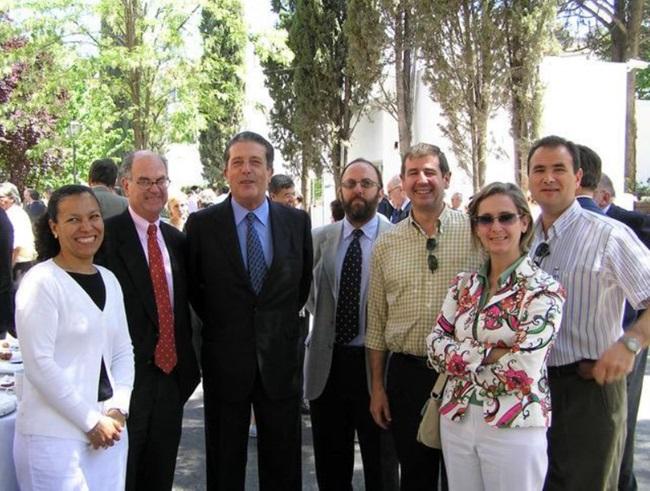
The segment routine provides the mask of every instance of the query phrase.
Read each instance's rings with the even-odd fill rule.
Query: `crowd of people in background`
[[[273,173],[274,148],[256,132],[235,134],[224,151],[226,187],[171,189],[166,158],[145,149],[128,153],[119,167],[112,159],[98,159],[89,166],[88,186],[70,184],[42,195],[33,189],[0,183],[0,332],[18,336],[24,358],[25,381],[17,418],[14,458],[21,489],[172,489],[185,404],[199,383],[203,383],[207,489],[244,489],[250,421],[254,413],[260,489],[301,490],[301,403],[308,401],[318,485],[320,490],[352,489],[355,439],[361,452],[366,490],[476,489],[497,490],[637,489],[633,466],[635,428],[650,335],[650,216],[617,207],[611,179],[601,172],[602,163],[595,150],[553,135],[535,141],[528,155],[529,197],[516,184],[491,182],[464,203],[461,192],[445,196],[453,178],[443,149],[422,142],[405,151],[399,174],[385,181],[377,165],[360,157],[341,169],[336,200],[330,203],[331,223],[313,229],[291,176]],[[439,376],[444,383],[440,410],[442,450],[426,447],[416,439],[422,411]]]

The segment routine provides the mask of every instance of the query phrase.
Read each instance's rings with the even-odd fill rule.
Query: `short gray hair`
[[[120,167],[120,177],[130,178],[133,164],[136,157],[142,155],[151,155],[157,157],[164,165],[167,172],[168,170],[168,164],[167,159],[163,156],[155,152],[148,150],[137,150],[128,153],[124,156]]]
[[[15,204],[20,205],[21,203],[20,195],[16,186],[10,182],[4,182],[0,184],[0,196],[9,198],[13,200]]]

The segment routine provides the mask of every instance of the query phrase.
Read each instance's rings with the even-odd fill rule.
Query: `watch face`
[[[631,336],[627,336],[623,338],[624,345],[625,343],[626,348],[633,352],[635,354],[637,354],[641,349],[641,345],[639,341],[635,337]]]

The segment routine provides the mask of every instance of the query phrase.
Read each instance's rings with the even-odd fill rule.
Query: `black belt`
[[[592,379],[591,370],[596,360],[589,360],[585,359],[574,362],[570,364],[559,366],[552,366],[547,368],[549,376],[555,378],[563,377],[573,375],[578,375],[587,380]],[[579,370],[581,365],[583,365],[583,370]],[[589,370],[585,370],[586,367]]]
[[[391,358],[402,361],[419,366],[420,367],[428,368],[428,358],[424,356],[419,356],[405,353],[391,352]]]
[[[339,355],[348,356],[365,356],[365,348],[362,346],[354,346],[338,344],[334,344],[334,353]]]

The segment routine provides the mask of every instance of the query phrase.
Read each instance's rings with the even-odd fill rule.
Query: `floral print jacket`
[[[550,426],[551,408],[546,365],[546,359],[560,324],[565,294],[561,285],[549,275],[534,265],[529,257],[522,257],[500,276],[497,292],[490,298],[486,298],[489,285],[486,275],[487,265],[482,268],[483,273],[461,273],[453,281],[431,334],[427,338],[429,361],[435,369],[448,375],[440,410],[442,416],[459,421],[471,403],[482,405],[484,419],[488,425],[499,427],[511,427]],[[485,361],[492,347],[511,348],[495,363],[486,365]]]

